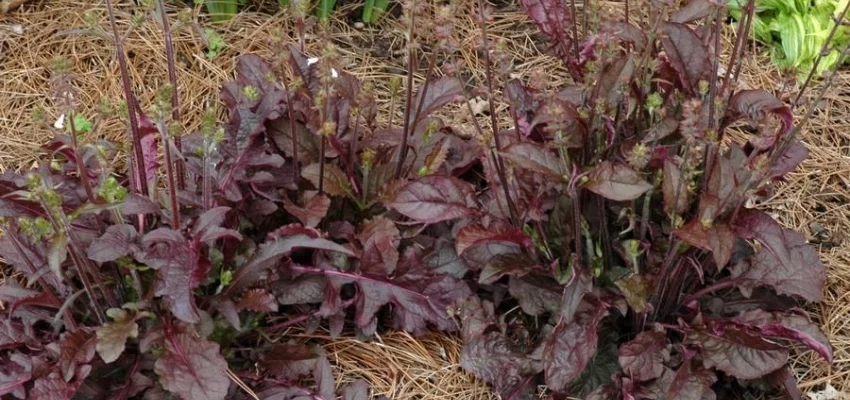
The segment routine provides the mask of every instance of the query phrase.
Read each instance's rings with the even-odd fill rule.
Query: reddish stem
[[[485,47],[483,53],[485,68],[485,74],[488,93],[488,102],[492,128],[496,152],[494,156],[496,163],[497,172],[502,185],[510,213],[511,221],[516,225],[518,221],[517,211],[510,195],[507,179],[505,173],[505,166],[500,154],[502,149],[496,112],[495,108],[492,73],[489,51],[490,47],[488,40],[487,30],[483,12],[484,6],[483,0],[478,0],[479,16],[479,22]],[[573,8],[575,6],[574,0],[573,1]],[[574,24],[574,30],[576,29]]]
[[[147,196],[148,192],[146,172],[144,166],[144,155],[142,150],[140,129],[138,119],[136,114],[137,106],[130,79],[129,69],[127,61],[125,57],[123,44],[118,30],[114,11],[110,0],[105,0],[107,10],[114,37],[114,42],[122,80],[122,85],[126,100],[134,155],[133,159],[135,174],[138,178],[136,188],[142,195]]]
[[[173,229],[178,230],[180,229],[180,222],[179,203],[177,195],[177,191],[178,187],[175,181],[175,176],[174,165],[171,153],[171,147],[169,141],[167,128],[162,118],[158,118],[157,124],[159,129],[164,150],[166,170],[166,173],[168,181],[168,189],[170,198],[172,217],[172,225]]]
[[[313,317],[319,317],[321,313],[321,310],[317,310],[312,312],[298,316],[287,321],[279,324],[274,325],[264,330],[267,332],[274,332],[287,329],[288,328],[301,323]],[[355,299],[350,299],[341,303],[339,308],[343,309],[353,304]]]
[[[177,79],[173,45],[171,34],[170,26],[162,0],[157,0],[157,5],[160,11],[161,18],[165,43],[167,66],[170,83],[173,89],[171,102],[172,104],[172,120],[176,122],[180,121],[181,117],[179,109],[179,92]],[[181,190],[185,190],[185,170],[181,156],[176,161],[177,187]],[[182,153],[182,145],[180,136],[176,135],[174,139],[175,148]]]
[[[732,287],[738,286],[741,282],[737,280],[733,279],[729,279],[717,282],[698,291],[685,298],[681,305],[686,305],[694,301],[707,294],[720,290]]]
[[[401,178],[402,165],[407,153],[407,148],[409,137],[411,120],[410,115],[413,99],[413,78],[415,59],[414,55],[415,51],[410,43],[408,43],[407,87],[404,121],[403,126],[403,132],[399,158],[395,172],[395,179]],[[411,6],[410,14],[410,18],[408,30],[409,40],[413,41],[414,34],[415,12]]]

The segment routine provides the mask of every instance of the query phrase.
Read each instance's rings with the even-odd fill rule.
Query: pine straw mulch
[[[115,105],[123,96],[113,44],[79,30],[86,27],[84,12],[93,11],[100,26],[108,27],[103,5],[79,0],[40,0],[26,5],[23,11],[0,17],[0,171],[30,166],[39,156],[38,146],[53,136],[49,127],[58,116],[49,97],[49,63],[57,55],[69,59],[75,72],[80,111],[95,122],[94,136],[121,140],[125,134],[125,126],[115,117],[97,116],[103,99]],[[781,222],[803,232],[817,246],[829,272],[825,301],[816,311],[820,324],[835,346],[835,363],[829,367],[811,352],[802,352],[792,362],[804,392],[820,391],[828,384],[843,393],[832,399],[850,398],[850,205],[850,92],[850,71],[839,75],[833,89],[817,107],[821,109],[800,134],[812,153],[797,172],[791,174],[773,198],[763,202]],[[378,392],[394,399],[457,399],[472,400],[493,398],[485,386],[462,371],[458,364],[460,344],[451,336],[431,335],[417,338],[401,333],[393,333],[368,343],[352,339],[329,340],[320,334],[300,337],[324,343],[343,381],[359,377],[367,379]],[[173,36],[178,62],[179,91],[185,131],[196,129],[206,108],[216,107],[220,83],[232,78],[236,55],[247,53],[270,54],[272,32],[289,26],[287,16],[244,13],[229,22],[213,25],[228,46],[214,59],[206,59],[202,39],[189,27],[176,27]],[[346,22],[334,21],[328,31],[348,63],[345,69],[375,84],[384,119],[389,112],[388,79],[403,73],[404,28],[389,20],[379,28],[356,29]],[[558,61],[546,56],[522,12],[501,10],[489,28],[491,36],[505,39],[518,76],[527,78],[534,70],[544,70],[553,85],[565,78]],[[167,82],[163,40],[158,26],[148,21],[125,39],[136,93],[142,105],[151,104],[157,89]],[[772,90],[783,85],[770,63],[755,48],[744,64],[740,86]],[[459,13],[455,28],[471,78],[482,79],[481,65],[474,50],[478,32],[470,13]],[[119,19],[123,30],[128,26],[132,8],[119,9]],[[318,54],[316,40],[308,40],[308,54]],[[470,118],[463,112],[453,121],[461,126]],[[617,7],[605,2],[605,13]],[[44,109],[43,117],[36,117],[36,109]]]

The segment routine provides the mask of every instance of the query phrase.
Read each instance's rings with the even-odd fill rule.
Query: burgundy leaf
[[[741,326],[756,330],[766,337],[774,337],[798,341],[815,351],[828,362],[832,363],[832,347],[829,341],[820,330],[817,325],[804,315],[794,314],[771,313],[760,309],[746,311],[733,318],[732,322]]]
[[[72,399],[82,381],[77,381],[69,383],[64,380],[58,373],[55,372],[48,375],[36,379],[26,399],[37,400],[55,400],[60,399],[67,400]]]
[[[606,198],[616,201],[626,201],[635,200],[652,187],[636,172],[627,165],[620,163],[614,163],[605,161],[599,165],[590,173],[588,182],[583,187]]]
[[[355,298],[356,309],[355,322],[360,329],[374,326],[377,313],[384,305],[392,305],[393,324],[395,328],[411,332],[422,332],[428,322],[443,330],[452,330],[456,328],[455,323],[447,314],[448,307],[457,299],[464,298],[470,295],[470,290],[464,282],[448,276],[435,276],[428,274],[423,264],[414,269],[409,269],[395,278],[362,275],[348,272],[296,266],[290,267],[295,271],[325,274],[333,282],[340,284],[355,283],[360,289]]]
[[[646,331],[640,333],[631,341],[620,346],[619,351],[619,363],[622,368],[624,373],[632,379],[638,381],[646,381],[660,377],[664,371],[664,365],[670,358],[666,336],[663,332],[656,332]]]
[[[797,385],[797,379],[790,367],[786,367],[772,373],[765,380],[774,387],[782,387],[791,400],[803,400],[803,396],[801,391]]]
[[[345,173],[334,164],[325,164],[323,187],[324,192],[331,196],[344,197],[348,197],[352,196],[352,188]],[[319,187],[320,169],[320,163],[313,163],[303,168],[301,172],[303,178],[308,180],[317,188]]]
[[[601,72],[594,88],[594,98],[605,101],[605,107],[612,108],[620,107],[620,103],[631,81],[635,71],[635,62],[630,53],[623,57],[619,57],[609,64],[607,64]]]
[[[664,210],[668,215],[684,213],[688,209],[690,194],[687,185],[682,179],[680,168],[668,159],[664,161],[662,190],[663,198]]]
[[[506,276],[522,276],[530,272],[530,270],[537,265],[530,257],[525,254],[519,253],[507,253],[505,254],[499,254],[493,257],[483,268],[479,276],[478,282],[482,284],[491,284]]]
[[[125,199],[121,208],[121,212],[126,215],[149,214],[159,214],[161,211],[161,207],[147,198],[134,193],[129,193]]]
[[[361,290],[357,298],[358,310],[354,320],[360,326],[368,325],[382,306],[386,304],[392,304],[396,328],[411,332],[422,332],[427,322],[433,323],[441,330],[454,330],[454,325],[446,313],[448,306],[455,300],[470,295],[469,288],[463,282],[447,276],[418,279],[409,275],[397,280],[380,280],[361,277],[356,280]]]
[[[528,129],[527,125],[539,107],[535,91],[527,87],[518,79],[512,79],[505,83],[503,90],[505,96],[511,107],[511,111],[521,120],[520,127],[517,127],[525,137],[529,137],[531,133]],[[525,130],[522,125],[526,126]]]
[[[10,394],[16,398],[22,400],[27,399],[26,393],[24,385],[32,379],[32,363],[29,357],[25,357],[17,352],[8,358],[4,357],[0,358],[0,396],[6,396]]]
[[[809,151],[807,147],[798,140],[793,139],[776,162],[771,165],[770,170],[770,177],[775,178],[780,178],[793,171],[808,157]]]
[[[466,344],[483,335],[488,328],[496,323],[495,310],[493,304],[487,300],[482,301],[478,296],[472,296],[468,298],[457,301],[456,315],[461,323],[461,336]]]
[[[505,158],[517,166],[549,177],[558,180],[563,179],[563,162],[550,150],[538,144],[527,142],[521,142],[512,144],[504,149],[501,154]]]
[[[334,399],[336,398],[334,377],[332,372],[332,368],[326,356],[321,355],[315,363],[315,369],[313,375],[318,390],[318,394],[324,399]]]
[[[783,125],[782,132],[771,132],[765,134],[772,135],[779,133],[784,135],[789,133],[793,127],[793,114],[789,107],[767,91],[759,89],[743,90],[736,93],[730,98],[726,114],[724,118],[724,126],[741,119],[745,119],[753,126],[757,126],[765,121],[768,116],[772,115],[780,119]],[[771,146],[756,146],[765,149]],[[766,143],[772,145],[772,140]]]
[[[700,207],[700,217],[709,221],[714,220],[720,215],[736,207],[743,202],[743,195],[741,187],[749,182],[752,174],[748,165],[747,156],[739,146],[732,144],[728,152],[721,156],[717,157],[711,172],[706,192],[701,198]],[[722,205],[724,209],[719,209]]]
[[[436,274],[445,274],[460,279],[467,273],[468,268],[464,261],[457,253],[454,247],[448,241],[442,240],[437,244],[435,249],[426,257],[424,261],[431,271]]]
[[[572,323],[567,324],[562,321],[557,325],[546,343],[543,355],[543,361],[545,369],[545,380],[549,389],[558,392],[565,391],[585,369],[595,355],[598,342],[598,326],[601,319],[604,315],[604,309],[599,305],[592,305],[588,302],[584,302]]]
[[[521,352],[513,349],[504,334],[497,332],[491,332],[481,336],[464,346],[461,354],[460,365],[478,378],[492,384],[495,393],[505,399],[529,399],[534,398],[535,387],[532,377],[540,372],[542,368],[539,362],[534,361]]]
[[[149,182],[156,178],[158,172],[159,164],[157,159],[158,153],[157,137],[158,131],[152,120],[148,116],[143,113],[139,113],[139,127],[142,135],[141,140],[143,159],[145,170],[145,175]]]
[[[735,242],[737,238],[731,228],[726,223],[716,222],[707,227],[700,221],[695,219],[690,222],[681,228],[674,230],[675,234],[686,242],[703,250],[711,251],[718,270],[722,270],[729,262],[732,256]]]
[[[511,295],[516,298],[524,312],[530,315],[539,315],[545,312],[555,313],[559,311],[561,297],[560,288],[554,280],[546,277],[534,275],[524,276],[525,277],[512,276],[509,281],[509,290]]]
[[[733,267],[733,277],[749,285],[758,286],[769,286],[781,294],[797,296],[812,302],[822,301],[823,297],[822,291],[826,280],[826,271],[816,252],[800,233],[783,227],[767,214],[757,210],[747,209],[740,212],[733,228],[738,236],[747,240],[753,240],[761,244],[761,249],[748,259]]]
[[[4,234],[0,239],[0,252],[6,264],[12,266],[15,270],[20,272],[25,276],[29,276],[35,273],[42,268],[47,266],[47,262],[46,257],[43,251],[27,242],[12,239],[13,234]],[[59,286],[60,284],[54,274],[50,274],[45,278],[50,281],[55,282],[54,286]],[[36,271],[31,270],[30,265],[35,267]]]
[[[343,387],[343,400],[369,400],[369,385],[364,379],[359,379]]]
[[[661,377],[655,380],[648,388],[647,399],[671,400],[675,399],[690,400],[715,400],[716,396],[711,387],[717,380],[716,374],[704,368],[691,366],[691,360],[686,360],[677,371],[665,368]]]
[[[60,358],[59,362],[62,375],[66,382],[70,382],[73,378],[78,366],[90,363],[95,356],[96,335],[88,329],[82,328],[72,332],[66,332],[63,336],[60,342]]]
[[[208,231],[221,227],[224,223],[226,218],[226,214],[230,211],[230,207],[215,207],[206,211],[197,218],[192,229],[192,237],[198,237],[203,236]],[[201,240],[199,241],[203,242],[206,240]]]
[[[408,183],[399,189],[395,196],[387,205],[404,215],[418,222],[430,224],[469,216],[475,212],[476,203],[471,186],[465,182],[453,177],[431,175]]]
[[[25,345],[30,338],[25,333],[22,324],[2,316],[0,319],[0,350],[9,349]]]
[[[297,155],[299,159],[304,165],[308,165],[318,161],[321,156],[320,149],[321,138],[309,131],[307,127],[300,122],[295,122],[294,125],[298,147],[297,151]],[[268,123],[268,135],[279,150],[280,148],[287,157],[293,157],[292,150],[292,138],[290,120],[285,117],[273,120]]]
[[[132,225],[124,224],[112,225],[108,227],[103,235],[92,242],[87,251],[88,258],[94,261],[102,263],[114,261],[120,257],[136,253],[140,250],[139,241],[139,236],[136,230]]]
[[[562,2],[551,0],[521,0],[520,3],[528,15],[537,25],[542,32],[549,36],[550,40],[557,41],[559,37],[563,36],[565,32],[565,26],[568,22],[568,15]]]
[[[238,311],[235,303],[230,299],[217,296],[214,298],[210,299],[211,304],[228,323],[236,329],[241,329],[242,327],[239,316],[239,311]]]
[[[593,287],[593,279],[589,272],[584,269],[574,269],[574,274],[573,278],[564,289],[560,303],[560,313],[563,323],[568,324],[572,322],[584,296],[592,291]]]
[[[712,6],[709,0],[689,0],[687,4],[681,7],[672,14],[671,14],[670,19],[672,22],[681,23],[683,24],[693,22],[707,17]]]
[[[662,25],[667,36],[662,40],[662,45],[671,64],[678,74],[683,88],[692,94],[698,93],[699,81],[711,79],[711,64],[709,58],[709,51],[703,42],[693,30],[685,25],[673,22],[667,22]]]
[[[29,305],[47,308],[57,309],[58,311],[62,305],[59,300],[52,294],[41,292],[43,293],[37,293],[27,297],[21,298],[13,302],[9,309],[9,313],[14,315],[16,310],[20,307]]]
[[[225,400],[231,380],[226,373],[227,363],[220,353],[219,345],[201,338],[191,332],[172,332],[164,342],[165,353],[157,360],[154,366],[154,370],[159,377],[163,388],[185,400]]]
[[[188,241],[178,232],[165,228],[160,228],[148,233],[143,239],[143,246],[144,250],[138,260],[158,271],[159,279],[156,286],[155,295],[164,297],[170,306],[172,314],[183,321],[191,323],[200,322],[200,316],[196,305],[193,291],[203,282],[211,266],[209,261],[201,256],[199,247],[195,244]]]
[[[615,38],[632,44],[636,52],[641,53],[643,52],[647,44],[647,40],[646,36],[641,29],[631,24],[620,21],[606,21],[603,25],[602,30]]]
[[[311,237],[304,234],[295,234],[295,235],[279,238],[262,244],[249,262],[237,270],[227,290],[231,293],[239,293],[255,283],[266,278],[268,269],[273,266],[282,258],[289,255],[295,248],[303,248],[338,252],[353,257],[354,253],[346,247],[325,239]]]
[[[520,230],[504,224],[494,224],[488,227],[481,225],[474,224],[465,226],[458,231],[455,241],[455,245],[457,253],[462,256],[475,247],[483,245],[504,242],[502,243],[515,245],[518,248],[526,247],[531,245],[531,240]]]
[[[277,296],[277,301],[282,305],[290,305],[319,303],[323,301],[325,294],[325,289],[327,284],[327,280],[324,276],[310,275],[303,275],[295,278],[282,280],[274,285],[273,292]]]
[[[413,104],[421,110],[418,116],[421,119],[431,114],[445,105],[463,98],[463,86],[458,78],[445,76],[428,83],[427,91],[423,100],[421,91],[416,93]],[[415,126],[414,113],[409,113],[409,118],[411,118],[411,126]]]
[[[268,372],[273,376],[283,379],[296,380],[310,375],[314,371],[318,357],[318,355],[307,346],[303,344],[275,344],[270,350],[263,352],[260,356],[260,366],[263,370]]]
[[[687,335],[686,342],[701,348],[703,363],[707,368],[715,368],[740,379],[756,379],[764,376],[784,366],[788,357],[788,351],[779,345],[767,341],[760,336],[753,335],[738,329],[727,328],[713,331],[693,331]]]
[[[243,293],[239,301],[236,305],[237,309],[258,312],[276,312],[278,309],[278,304],[274,296],[265,290],[263,289],[251,289]]]
[[[273,69],[271,65],[261,57],[255,54],[245,54],[239,56],[236,61],[236,70],[238,74],[238,79],[242,84],[252,86],[258,89],[264,89],[267,87],[273,87],[273,82],[270,82],[268,78],[273,73]]]
[[[285,197],[283,198],[284,207],[288,212],[296,217],[304,226],[315,227],[325,218],[330,207],[330,198],[322,194],[315,194],[307,200],[306,204],[302,208]]]
[[[392,221],[384,217],[377,217],[364,223],[358,236],[358,240],[362,243],[363,249],[360,260],[360,268],[362,272],[369,274],[375,274],[385,276],[391,275],[394,271],[399,261],[399,255],[398,248],[401,238],[400,232]]]

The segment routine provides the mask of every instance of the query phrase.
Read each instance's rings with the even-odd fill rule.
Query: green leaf
[[[365,0],[364,7],[362,15],[362,21],[365,23],[372,23],[373,12],[375,5],[375,0]]]
[[[317,9],[317,17],[323,20],[327,20],[334,8],[337,0],[321,0]]]
[[[377,23],[380,19],[386,12],[389,5],[389,0],[365,0],[364,8],[362,18],[362,22],[369,24],[373,24]]]
[[[232,18],[238,11],[238,6],[241,1],[237,2],[239,0],[206,0],[205,3],[211,18],[214,22],[226,21]]]

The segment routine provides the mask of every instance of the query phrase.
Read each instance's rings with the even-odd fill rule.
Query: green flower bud
[[[233,276],[232,271],[228,270],[223,270],[220,276],[221,286],[224,287],[228,286],[232,281]]]
[[[391,95],[395,96],[399,94],[401,91],[402,81],[401,77],[397,76],[393,76],[390,80],[389,83],[389,87]]]
[[[253,102],[258,100],[259,98],[259,92],[257,88],[249,85],[250,86],[245,86],[242,91],[243,96],[245,96],[248,100]]]
[[[110,176],[102,181],[98,191],[98,195],[109,203],[112,204],[120,202],[124,200],[128,193],[127,189],[121,185],[115,177]]]
[[[663,100],[660,94],[656,92],[649,94],[645,106],[647,110],[650,114],[654,114],[654,111],[661,107]]]
[[[42,182],[41,178],[38,174],[34,173],[31,173],[26,176],[26,181],[27,187],[30,191],[34,191],[38,189],[42,186]]]
[[[33,236],[39,239],[47,238],[51,236],[55,233],[53,226],[49,221],[42,217],[39,217],[34,220],[33,229]]]

